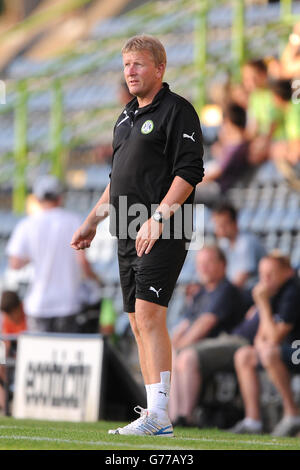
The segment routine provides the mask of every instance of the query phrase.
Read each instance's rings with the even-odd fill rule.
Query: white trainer
[[[108,431],[109,434],[122,435],[129,435],[152,436],[173,437],[173,427],[168,417],[165,421],[160,421],[157,416],[155,412],[150,412],[146,409],[144,409],[139,406],[134,408],[134,411],[141,415],[140,417],[131,423],[123,427]]]

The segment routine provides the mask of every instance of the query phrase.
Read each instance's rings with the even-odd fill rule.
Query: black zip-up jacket
[[[203,165],[203,151],[202,134],[198,116],[193,106],[186,100],[175,93],[171,92],[167,83],[163,83],[163,86],[150,105],[138,109],[137,97],[130,101],[118,119],[114,128],[113,145],[113,160],[111,173],[110,196],[110,202],[116,210],[116,224],[111,216],[110,230],[112,234],[123,238],[129,223],[138,215],[132,207],[133,212],[128,216],[123,196],[127,196],[127,204],[128,208],[133,204],[143,204],[147,209],[147,214],[143,214],[137,227],[137,232],[142,223],[151,216],[168,191],[175,177],[179,176],[195,187],[202,179],[204,174]],[[184,231],[188,239],[191,235],[192,222],[191,216],[184,219],[185,226]],[[184,214],[185,206],[193,204],[195,189],[183,204],[182,210]]]

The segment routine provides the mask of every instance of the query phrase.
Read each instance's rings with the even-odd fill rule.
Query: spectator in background
[[[248,345],[241,348],[235,353],[235,366],[245,409],[245,418],[230,431],[237,433],[262,433],[263,425],[261,419],[259,401],[259,381],[257,367],[263,367],[267,372],[269,377],[282,397],[284,410],[284,416],[272,433],[277,436],[295,435],[300,429],[300,421],[299,410],[293,398],[290,381],[289,371],[300,371],[299,365],[293,363],[292,356],[295,351],[292,347],[293,340],[300,338],[300,291],[299,280],[295,278],[288,258],[277,253],[273,253],[263,258],[259,265],[260,280],[253,290],[253,297],[259,313],[259,326],[253,346]]]
[[[249,156],[249,161],[253,164],[259,164],[268,158],[269,154],[269,150],[272,133],[272,118],[271,120],[273,106],[271,93],[268,86],[268,69],[264,59],[254,59],[247,62],[242,69],[242,85],[232,85],[230,95],[232,100],[241,105],[247,112],[247,137],[250,141]]]
[[[286,160],[294,165],[299,161],[300,157],[300,108],[299,104],[293,103],[291,99],[292,97],[292,90],[290,80],[278,80],[270,83],[270,88],[273,96],[274,110],[272,114],[272,118],[274,125],[274,131],[272,137],[272,143],[270,153],[271,158],[278,160]]]
[[[300,79],[300,21],[294,25],[293,32],[290,34],[288,43],[285,48],[282,55],[281,59],[279,61],[275,59],[271,60],[269,66],[269,72],[272,77],[276,79]]]
[[[11,334],[17,334],[27,330],[26,318],[24,312],[23,305],[17,293],[13,291],[6,290],[2,292],[1,299],[0,309],[3,316],[2,323],[2,329],[1,327],[2,334],[8,335]]]
[[[220,246],[226,254],[227,264],[226,275],[231,282],[238,287],[248,290],[252,288],[257,281],[258,271],[258,264],[261,257],[265,254],[265,250],[257,237],[253,234],[239,232],[237,217],[237,212],[234,207],[226,203],[221,203],[214,208],[213,215],[215,226],[215,234]]]
[[[213,182],[217,183],[216,193],[214,199],[217,200],[230,188],[236,183],[246,174],[250,167],[248,159],[249,153],[249,144],[247,140],[245,131],[246,125],[246,111],[240,106],[234,103],[229,103],[225,109],[223,123],[220,130],[218,142],[212,148],[212,153],[215,158],[214,164],[206,169],[205,175],[201,184],[197,188],[196,196],[198,201],[205,201],[208,190],[207,184]]]
[[[38,332],[78,332],[76,318],[81,309],[80,288],[83,276],[97,280],[97,277],[92,270],[83,251],[75,253],[69,245],[69,241],[80,222],[77,216],[61,207],[63,187],[54,176],[46,175],[38,180],[34,186],[34,193],[41,205],[41,211],[20,221],[11,235],[6,251],[9,258],[9,266],[13,269],[20,269],[30,262],[34,266],[34,278],[25,299],[24,306],[27,319],[28,330]]]
[[[269,132],[271,124],[272,95],[269,89],[268,80],[268,71],[266,63],[263,59],[256,59],[248,62],[243,66],[242,73],[242,82],[247,95],[247,130],[249,137],[253,138],[261,135],[266,136]]]
[[[228,281],[225,276],[226,264],[226,259],[219,247],[213,245],[204,247],[197,255],[197,268],[201,285],[199,292],[195,295],[192,303],[185,313],[183,318],[173,332],[171,339],[173,352],[172,382],[170,396],[169,410],[172,422],[179,424],[178,417],[183,415],[187,422],[192,418],[186,408],[189,403],[182,398],[188,393],[194,396],[194,392],[198,385],[193,381],[186,381],[186,374],[185,349],[206,338],[213,338],[223,331],[230,331],[240,320],[243,314],[243,302],[239,290]]]
[[[17,293],[13,291],[3,291],[1,296],[0,311],[1,309],[2,318],[1,335],[17,335],[27,329],[26,320],[23,305]],[[5,381],[9,379],[7,372],[9,372],[4,366],[0,366],[0,408],[5,408],[5,396],[4,387]],[[16,352],[15,342],[5,340],[6,357],[14,357]]]
[[[268,69],[264,59],[258,59],[247,62],[243,68],[243,85],[248,96],[247,105],[247,133],[248,137],[251,141],[249,159],[252,164],[258,164],[269,158],[271,140],[274,127],[272,120],[272,115],[274,106],[271,92],[269,88],[268,77]]]

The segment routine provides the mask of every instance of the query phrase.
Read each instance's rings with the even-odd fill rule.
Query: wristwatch
[[[152,215],[152,218],[156,221],[160,223],[163,223],[165,221],[161,212],[157,211]]]

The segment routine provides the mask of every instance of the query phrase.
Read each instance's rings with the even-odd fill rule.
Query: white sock
[[[147,399],[147,409],[149,409],[150,399],[151,392],[150,385],[151,384],[145,384],[146,393]]]
[[[156,413],[159,418],[168,418],[168,407],[170,388],[170,383],[171,371],[165,371],[160,373],[161,381],[158,383],[150,384],[150,398],[148,406],[148,410]]]
[[[256,420],[249,417],[246,417],[244,420],[245,424],[250,428],[254,430],[260,430],[262,427],[262,422],[260,420]]]

